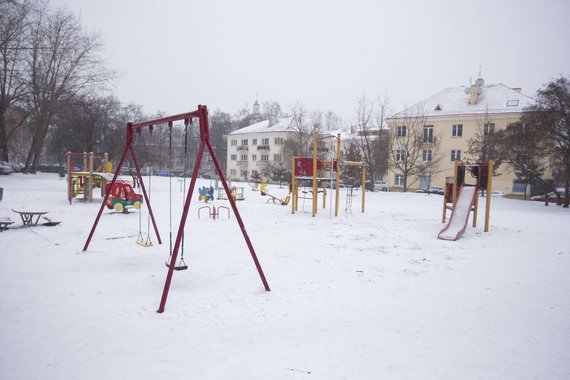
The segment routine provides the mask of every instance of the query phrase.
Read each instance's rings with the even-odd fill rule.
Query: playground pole
[[[337,161],[336,165],[337,165],[336,175],[335,180],[336,178],[335,201],[335,217],[339,216],[338,215],[339,210],[340,184],[339,185],[340,179],[340,163],[341,151],[340,153],[341,145],[341,136],[339,132],[337,135]]]
[[[364,213],[365,211],[365,196],[366,172],[366,166],[362,165],[361,167],[362,179],[361,178],[362,184],[362,199],[361,212]]]
[[[68,197],[69,203],[71,206],[73,197],[72,178],[72,161],[71,156],[72,158],[72,154],[69,150],[67,153],[67,175],[68,193]]]
[[[454,171],[453,178],[452,197],[452,206],[454,209],[455,205],[457,196],[457,184],[458,166],[459,162],[457,161],[458,160],[454,161]]]
[[[312,199],[312,217],[315,217],[317,210],[318,204],[317,206],[318,198],[317,200],[318,195],[317,178],[317,145],[318,137],[316,133],[313,136],[313,179],[312,186],[313,190]]]
[[[292,201],[291,209],[291,213],[295,215],[295,207],[297,195],[296,185],[295,166],[296,158],[294,155],[292,158],[292,166],[291,193],[291,203]]]
[[[486,208],[485,217],[484,232],[488,232],[489,228],[490,216],[490,209],[491,197],[490,195],[492,187],[493,160],[489,160],[488,163],[488,170],[487,191]]]
[[[89,152],[88,159],[88,169],[89,175],[87,183],[88,199],[90,203],[93,199],[93,174],[94,164],[93,166],[94,157],[93,152]]]
[[[477,224],[478,208],[478,201],[479,197],[478,190],[479,190],[477,186],[476,189],[476,194],[474,202],[473,221],[472,227],[475,228]]]

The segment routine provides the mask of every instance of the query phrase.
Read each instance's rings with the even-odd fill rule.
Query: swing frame
[[[235,216],[262,282],[266,291],[270,291],[270,289],[246,229],[237,207],[236,202],[231,195],[231,192],[210,141],[208,111],[206,105],[198,105],[198,109],[190,112],[137,123],[127,122],[126,141],[124,150],[111,182],[111,188],[116,181],[128,153],[132,159],[141,187],[145,201],[147,205],[157,239],[160,245],[162,243],[144,183],[139,164],[133,146],[133,137],[135,132],[139,133],[144,128],[151,130],[154,126],[167,124],[171,130],[175,121],[182,121],[188,126],[193,118],[198,118],[200,131],[200,143],[192,174],[190,185],[185,200],[181,218],[172,254],[171,262],[176,263],[191,202],[200,166],[204,152],[207,149],[214,164],[217,173],[221,181]],[[164,312],[175,266],[170,264],[168,271],[159,307],[157,313]],[[107,192],[104,198],[86,242],[83,249],[84,253],[88,248],[97,226],[109,195]]]

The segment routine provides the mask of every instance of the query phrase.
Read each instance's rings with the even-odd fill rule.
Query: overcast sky
[[[523,0],[460,1],[300,0],[275,1],[267,0],[188,1],[160,0],[52,0],[52,4],[66,6],[79,15],[86,29],[99,31],[104,38],[110,67],[121,74],[114,91],[121,101],[142,104],[147,114],[162,110],[169,114],[195,110],[198,103],[232,113],[247,104],[251,106],[255,101],[277,100],[284,110],[298,100],[311,110],[335,111],[347,122],[354,117],[356,100],[364,91],[369,99],[388,93],[391,110],[396,112],[445,88],[469,84],[477,78],[480,66],[486,83],[503,83],[512,87],[522,87],[524,93],[532,96],[543,84],[560,75],[570,76],[570,0],[527,1]]]

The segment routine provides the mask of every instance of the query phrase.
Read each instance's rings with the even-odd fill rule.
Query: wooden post
[[[366,180],[366,167],[363,163],[361,167],[362,177],[362,199],[361,212],[364,213],[365,211],[365,190]]]
[[[315,217],[317,210],[318,195],[317,176],[317,149],[318,137],[316,133],[313,136],[313,179],[312,186],[313,190],[312,199],[312,216]]]
[[[72,173],[72,152],[68,151],[67,154],[67,172],[68,192],[68,199],[70,206],[72,203],[73,196],[74,188],[73,190]]]
[[[292,169],[291,190],[291,204],[292,202],[291,209],[291,214],[295,214],[296,209],[297,195],[296,183],[295,170],[296,157],[294,155],[292,158]]]
[[[478,192],[479,190],[477,185],[475,190],[476,192],[473,208],[474,206],[473,215],[473,222],[472,227],[474,227],[475,228],[477,224],[478,206],[478,202],[479,196]]]
[[[490,160],[488,162],[488,174],[487,187],[486,192],[487,190],[486,208],[485,217],[484,232],[488,232],[489,230],[490,216],[491,196],[492,184],[493,162],[494,161]]]
[[[88,170],[89,174],[87,182],[87,197],[90,202],[93,200],[93,182],[94,156],[93,152],[89,152],[88,157]]]
[[[337,135],[337,169],[335,179],[336,179],[335,200],[335,217],[339,216],[338,215],[339,209],[340,185],[340,169],[341,147],[341,136],[339,132]]]
[[[454,208],[456,203],[457,193],[457,179],[459,162],[456,160],[454,163],[453,185],[452,190],[452,207]]]
[[[447,201],[448,191],[447,182],[448,184],[447,179],[444,184],[445,185],[444,190],[443,204],[442,219],[442,223],[444,224],[446,223],[446,219]]]

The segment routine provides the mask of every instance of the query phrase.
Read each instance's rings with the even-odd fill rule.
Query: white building
[[[273,166],[280,166],[287,169],[290,163],[284,162],[284,142],[294,135],[291,125],[292,118],[285,118],[269,117],[271,118],[232,132],[228,135],[227,142],[227,175],[233,179],[246,181],[258,175],[264,178],[268,178],[270,174],[270,168]]]

